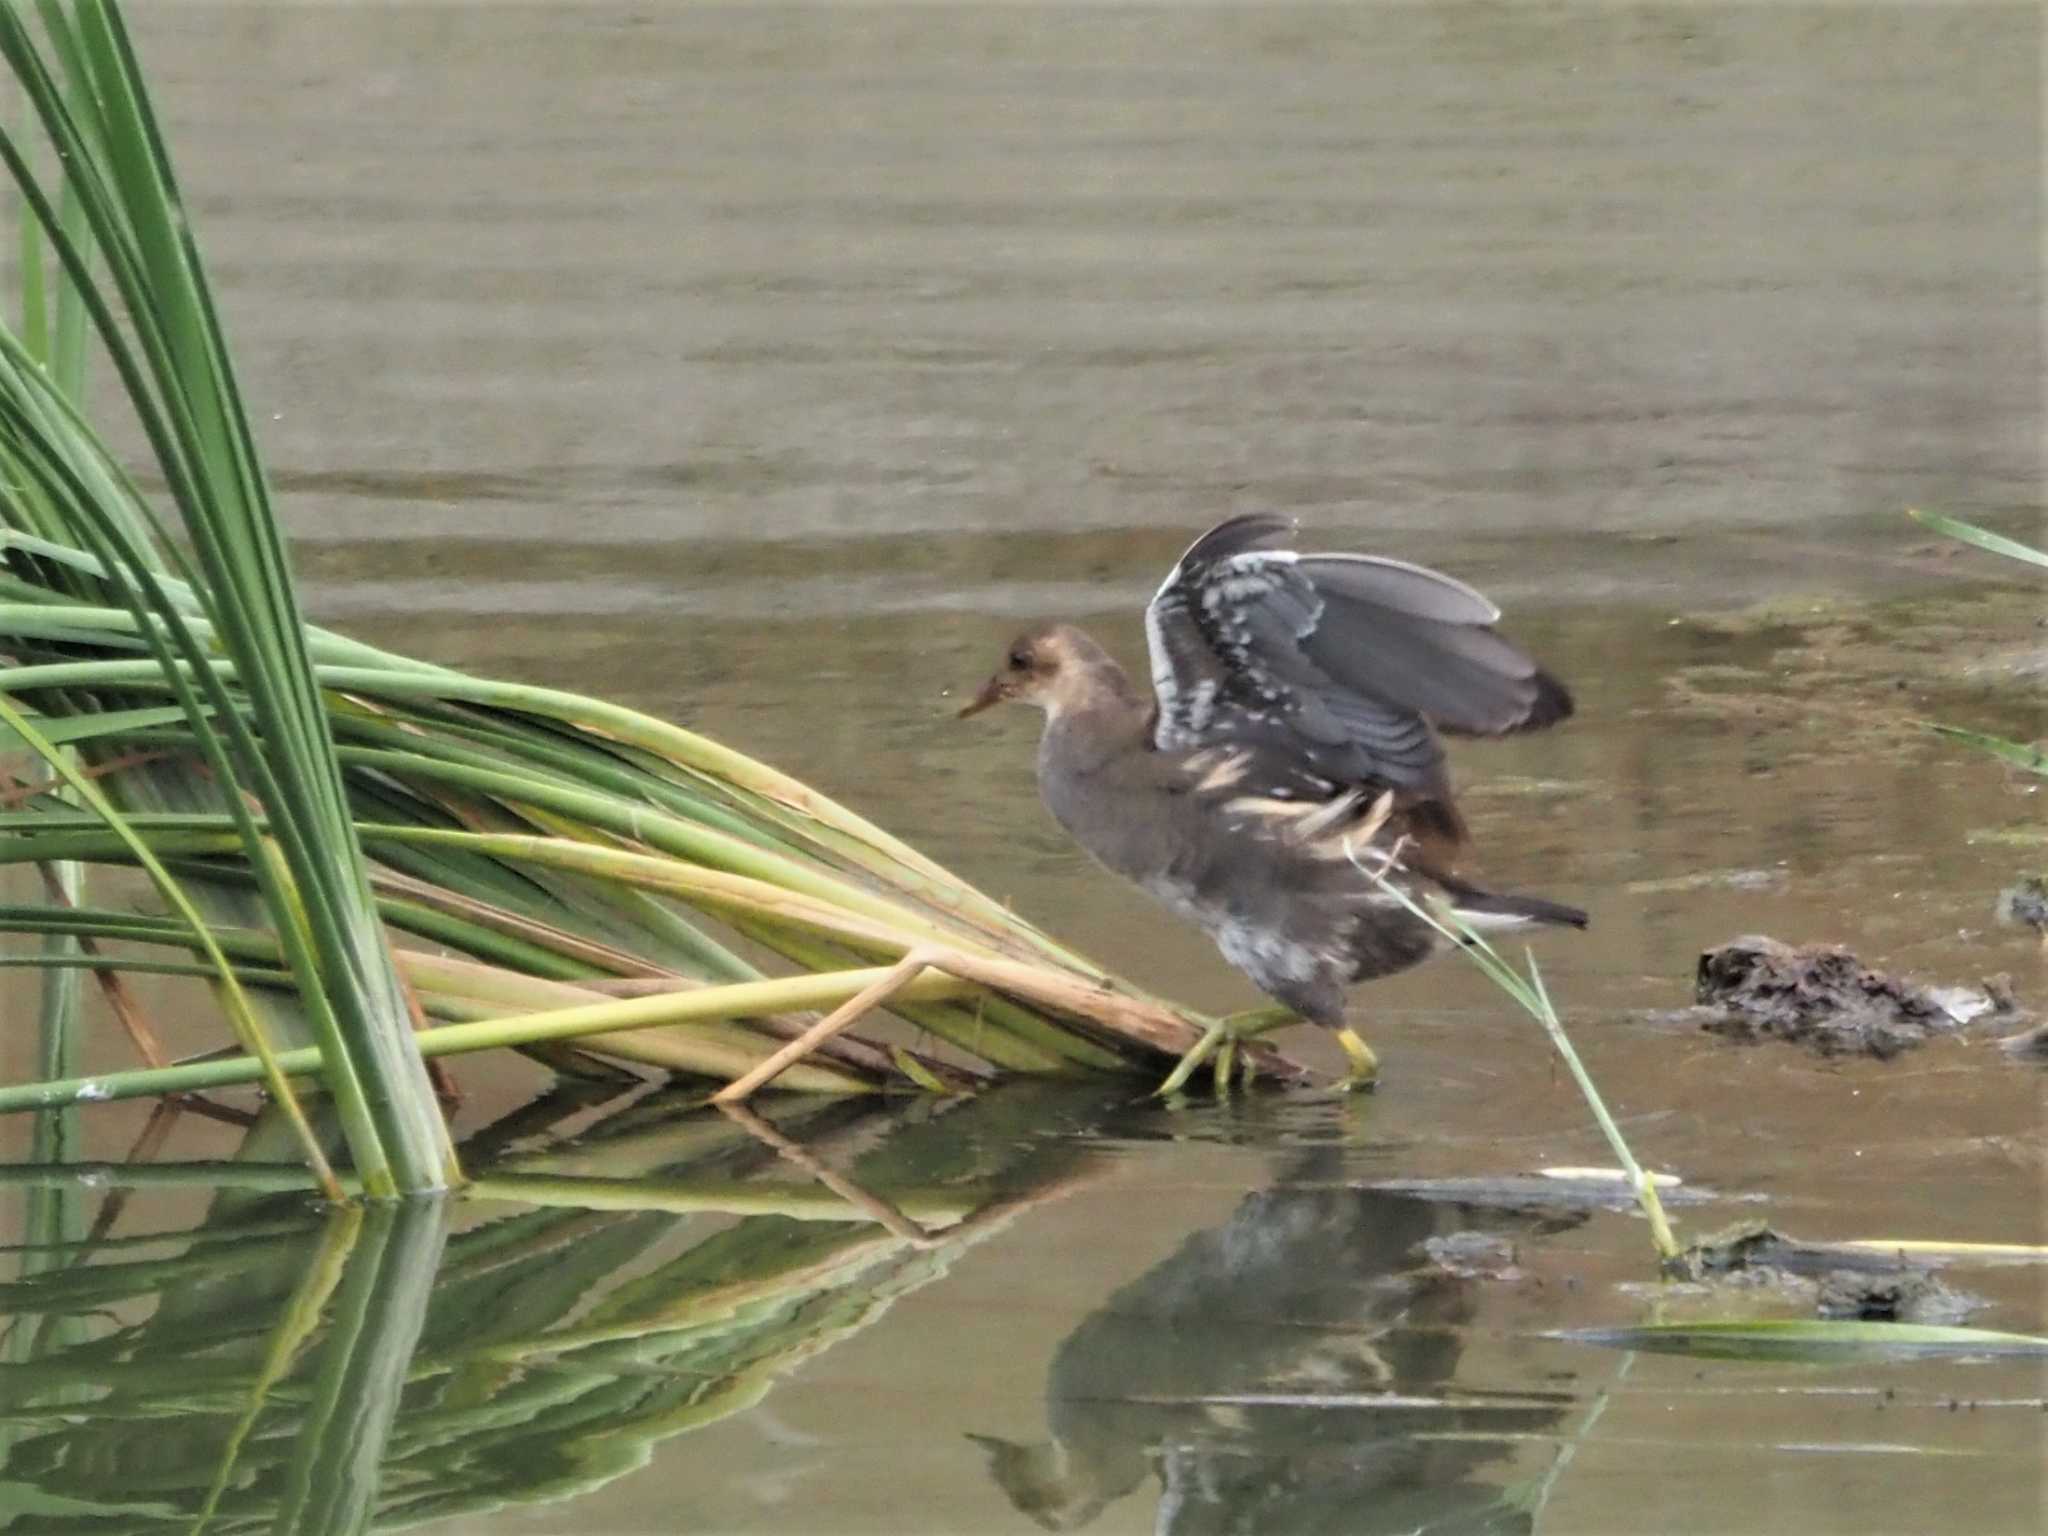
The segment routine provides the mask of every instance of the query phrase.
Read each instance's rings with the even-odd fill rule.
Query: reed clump
[[[235,1060],[141,1068],[0,1088],[0,1109],[22,1109],[261,1080],[297,1120],[303,1154],[332,1193],[340,1189],[293,1098],[293,1078],[313,1077],[333,1096],[359,1187],[372,1196],[435,1189],[460,1179],[425,1067],[428,1054],[506,1046],[559,1070],[654,1069],[728,1085],[759,1070],[817,1011],[846,1005],[894,968],[897,982],[850,1028],[775,1078],[781,1088],[833,1092],[964,1089],[1001,1073],[1155,1071],[1201,1037],[1201,1021],[1109,976],[896,838],[790,776],[683,727],[580,694],[480,678],[372,648],[304,622],[260,453],[166,143],[119,8],[112,0],[0,0],[0,52],[21,88],[33,131],[0,131],[0,153],[19,193],[21,321],[0,331],[0,742],[20,768],[0,804],[0,860],[56,871],[109,863],[145,872],[158,910],[137,914],[72,881],[63,900],[0,906],[0,928],[42,944],[5,962],[91,974],[111,997],[123,972],[189,975],[209,986],[241,1049]],[[94,353],[141,427],[162,492],[145,492],[84,409]],[[1300,1071],[1267,1049],[1258,1059],[1283,1076]]]

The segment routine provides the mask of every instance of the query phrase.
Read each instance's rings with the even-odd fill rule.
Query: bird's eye
[[[1028,670],[1032,660],[1030,652],[1022,648],[1012,650],[1008,657],[1008,665],[1012,670],[1021,671]]]

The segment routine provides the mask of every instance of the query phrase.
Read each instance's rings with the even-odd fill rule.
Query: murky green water
[[[2040,823],[2021,782],[1914,729],[1927,716],[2039,736],[2040,603],[1976,557],[1952,558],[1895,514],[1921,502],[2020,528],[2039,501],[2038,15],[2028,8],[798,9],[579,7],[152,10],[142,31],[321,618],[436,660],[606,692],[725,737],[829,789],[1144,982],[1220,1008],[1252,998],[1207,946],[1087,865],[1036,806],[1022,716],[952,724],[945,705],[1027,617],[1078,618],[1135,660],[1138,604],[1191,532],[1229,510],[1281,506],[1325,541],[1443,563],[1494,593],[1582,701],[1567,729],[1460,755],[1481,865],[1494,877],[1588,906],[1593,930],[1544,942],[1544,974],[1640,1154],[1712,1195],[1673,1212],[1689,1235],[1757,1215],[1804,1237],[2048,1241],[2042,1077],[1980,1044],[1939,1045],[1885,1065],[1730,1046],[1671,1023],[1699,949],[1745,932],[1846,943],[1871,962],[1957,982],[2008,971],[2024,1004],[2048,1005],[2038,947],[1989,913],[2028,853],[1971,838]],[[0,1350],[0,1508],[16,1531],[185,1529],[211,1498],[216,1531],[434,1522],[440,1532],[1522,1531],[2027,1532],[2043,1523],[2044,1377],[2038,1360],[1806,1366],[1637,1356],[1546,1336],[1563,1329],[1813,1305],[1778,1291],[1659,1295],[1636,1216],[1447,1204],[1372,1186],[1608,1160],[1545,1042],[1476,976],[1447,963],[1357,995],[1388,1084],[1358,1103],[1264,1096],[1164,1110],[1117,1089],[1022,1086],[946,1108],[764,1103],[769,1120],[863,1202],[852,1205],[748,1128],[675,1099],[552,1100],[524,1067],[464,1068],[461,1129],[492,1196],[410,1221],[339,1225],[303,1204],[283,1141],[186,1112],[159,1138],[137,1105],[86,1116],[78,1156],[117,1163],[142,1142],[155,1171],[9,1192],[23,1248]],[[2039,1268],[1954,1268],[1989,1328],[2048,1329]],[[1452,1274],[1421,1245],[1463,1231],[1506,1239],[1516,1275]],[[175,991],[142,991],[177,1048],[214,1040]]]

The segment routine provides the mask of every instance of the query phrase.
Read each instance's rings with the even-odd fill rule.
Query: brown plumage
[[[1226,958],[1264,991],[1314,1023],[1342,1030],[1345,986],[1412,967],[1437,948],[1436,934],[1360,870],[1360,861],[1412,891],[1435,890],[1474,925],[1586,924],[1584,912],[1540,898],[1490,893],[1458,876],[1453,863],[1466,835],[1445,767],[1442,734],[1497,735],[1549,726],[1573,713],[1570,693],[1493,628],[1499,610],[1471,588],[1430,570],[1370,556],[1302,555],[1273,547],[1290,522],[1256,515],[1227,521],[1196,540],[1154,597],[1145,614],[1154,686],[1146,693],[1081,629],[1054,623],[1021,634],[963,716],[1010,698],[1045,711],[1037,774],[1047,808],[1088,852],[1206,931]]]

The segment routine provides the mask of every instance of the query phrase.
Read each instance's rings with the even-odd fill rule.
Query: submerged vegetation
[[[0,3],[0,46],[42,136],[0,133],[0,152],[20,192],[22,324],[0,336],[0,737],[20,765],[0,816],[0,858],[41,867],[49,900],[0,906],[0,928],[44,943],[7,963],[92,974],[133,1039],[141,1067],[83,1080],[49,1056],[50,1081],[0,1090],[0,1108],[16,1109],[261,1080],[300,1127],[302,1151],[331,1191],[339,1189],[289,1083],[313,1075],[330,1093],[359,1187],[373,1195],[438,1188],[460,1177],[424,1067],[427,1054],[514,1046],[559,1072],[614,1071],[620,1062],[724,1083],[746,1075],[806,1026],[800,1014],[858,999],[916,955],[887,1004],[907,1029],[840,1036],[780,1074],[784,1087],[825,1091],[959,1088],[999,1072],[1154,1070],[1201,1035],[1192,1019],[1115,981],[880,829],[784,774],[677,726],[581,695],[476,678],[355,643],[302,621],[260,454],[167,149],[116,5]],[[124,973],[191,975],[210,986],[241,1053],[181,1067],[168,1061],[120,979]],[[146,490],[85,411],[85,382],[105,371],[119,383],[164,489]],[[154,888],[153,911],[136,911],[126,876],[79,886],[71,870],[103,864],[139,869]]]

